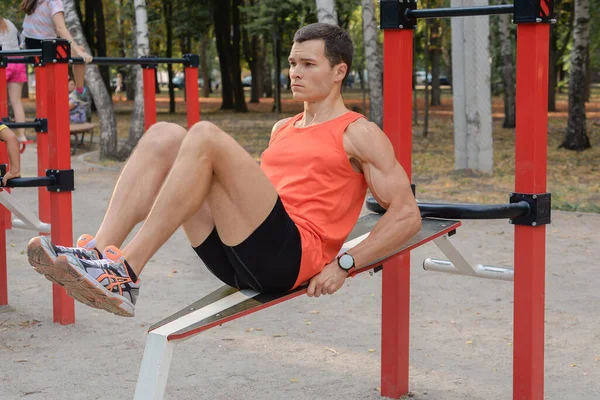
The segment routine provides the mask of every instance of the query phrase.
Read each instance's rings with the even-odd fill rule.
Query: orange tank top
[[[287,212],[298,228],[301,237],[302,255],[299,274],[294,288],[317,274],[330,262],[334,259],[357,221],[366,195],[367,184],[363,174],[357,172],[352,168],[343,145],[343,135],[348,125],[365,116],[354,112],[348,112],[337,118],[314,126],[303,128],[294,127],[304,114],[293,117],[281,126],[272,136],[268,147],[262,154],[261,167],[274,186]]]

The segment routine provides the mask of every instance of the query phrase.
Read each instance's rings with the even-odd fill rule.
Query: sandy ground
[[[365,275],[349,280],[338,294],[317,299],[302,297],[218,327],[179,345],[174,352],[166,399],[377,399],[379,395],[381,288],[381,274]],[[203,267],[179,230],[157,254],[142,274],[143,284],[134,319],[121,318],[77,303],[77,324],[63,327],[52,322],[51,284],[29,267],[24,251],[32,232],[14,230],[8,231],[9,306],[0,308],[0,399],[132,399],[148,327],[220,286],[219,282]],[[426,256],[442,256],[432,243],[412,252],[411,281],[412,310],[410,387],[414,399],[510,399],[512,395],[512,340],[513,284],[423,271],[420,264]],[[556,212],[548,229],[545,399],[600,399],[600,289],[599,265],[600,253],[600,215]],[[73,194],[74,236],[97,229],[118,173],[97,169],[74,160],[77,190]],[[478,262],[506,266],[512,263],[513,227],[504,221],[492,222],[466,222],[452,241]],[[32,210],[37,210],[35,189],[18,189],[13,193]],[[35,175],[35,146],[29,147],[24,157],[24,176]]]

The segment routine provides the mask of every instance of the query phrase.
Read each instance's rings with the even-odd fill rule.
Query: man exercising
[[[351,69],[353,48],[349,35],[338,27],[324,24],[311,24],[297,31],[289,57],[291,88],[295,100],[304,102],[304,113],[277,122],[272,130],[269,146],[263,153],[260,166],[233,138],[211,123],[199,122],[188,131],[172,123],[157,123],[145,133],[120,175],[103,221],[95,236],[82,235],[74,248],[55,246],[44,236],[32,238],[28,246],[29,263],[40,273],[63,286],[69,295],[85,304],[123,316],[133,316],[140,285],[138,277],[149,260],[181,225],[193,248],[210,271],[228,285],[242,289],[249,288],[259,291],[287,291],[308,283],[308,295],[317,297],[338,291],[353,268],[359,268],[399,247],[420,229],[421,219],[407,176],[395,157],[393,147],[384,133],[360,114],[348,111],[341,97],[342,82]],[[338,253],[358,218],[368,189],[387,210],[365,241],[338,257]],[[130,243],[120,249],[125,239],[137,223],[145,221]]]

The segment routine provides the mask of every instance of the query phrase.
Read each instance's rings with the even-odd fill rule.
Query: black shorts
[[[273,209],[261,225],[246,239],[241,243],[235,246],[227,246],[221,240],[215,228],[204,242],[194,249],[198,255],[213,274],[227,285],[241,289],[253,289],[260,292],[281,292],[290,290],[296,281],[299,273],[301,257],[301,240],[299,232],[294,222],[287,213],[279,197]]]

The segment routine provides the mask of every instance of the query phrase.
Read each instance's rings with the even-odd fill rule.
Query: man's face
[[[332,68],[329,61],[325,55],[325,44],[324,40],[310,40],[300,43],[294,43],[288,59],[290,64],[289,72],[291,81],[291,89],[295,100],[312,102],[320,100],[326,97],[331,93],[332,89],[339,90],[338,86],[344,78],[347,68],[346,64],[342,63],[337,65]]]
[[[68,88],[69,92],[73,92],[71,91],[75,90],[75,85],[74,80],[73,82],[72,80],[68,82]]]

